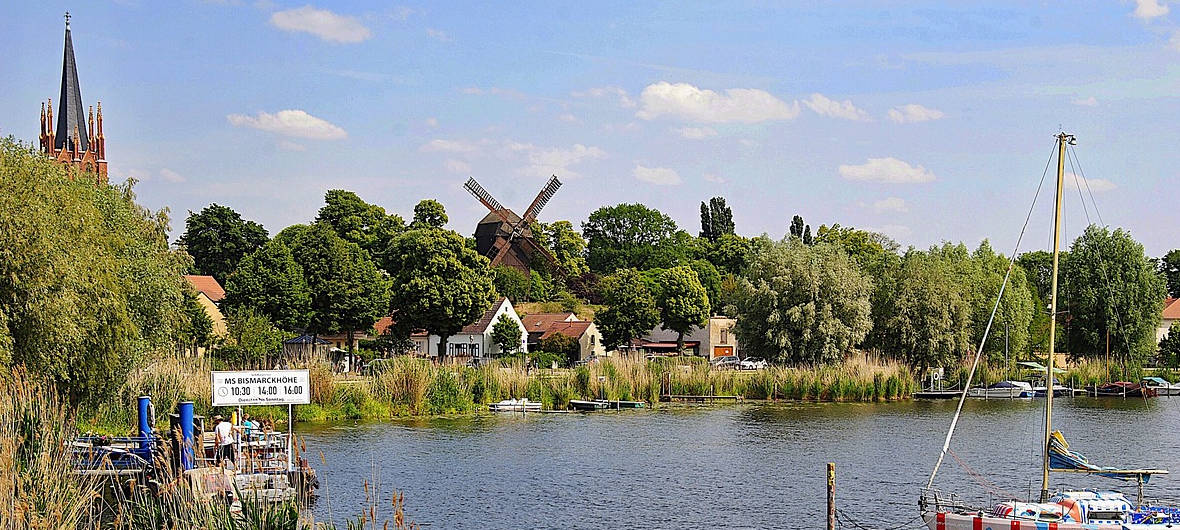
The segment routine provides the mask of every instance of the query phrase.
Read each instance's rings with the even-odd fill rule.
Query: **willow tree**
[[[806,246],[799,237],[790,237],[777,243],[763,237],[754,240],[750,263],[738,292],[736,333],[743,351],[751,355],[793,364],[820,364],[840,361],[849,350],[861,343],[873,325],[870,319],[870,297],[873,287],[871,280],[862,273],[841,247],[824,243]]]

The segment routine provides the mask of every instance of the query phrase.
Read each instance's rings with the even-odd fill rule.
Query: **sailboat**
[[[941,452],[919,501],[922,520],[930,530],[1021,530],[1143,530],[1180,528],[1180,509],[1173,507],[1141,505],[1143,485],[1153,476],[1168,473],[1159,469],[1125,469],[1104,467],[1093,464],[1084,456],[1072,450],[1062,433],[1054,431],[1052,419],[1054,392],[1047,392],[1045,398],[1041,494],[1036,502],[1012,499],[987,508],[967,506],[956,496],[943,494],[934,488],[934,482],[950,443],[967,395],[964,390],[947,433]],[[1074,145],[1074,136],[1063,132],[1056,135],[1057,169],[1053,237],[1052,279],[1050,310],[1051,316],[1046,373],[1052,375],[1056,334],[1057,297],[1064,166],[1067,145]],[[1050,492],[1050,473],[1083,473],[1137,482],[1139,495],[1134,503],[1120,492],[1092,490]],[[993,320],[1008,280],[1006,274],[992,316]],[[978,353],[971,371],[972,376],[979,361]],[[991,325],[990,320],[984,334],[984,342]]]

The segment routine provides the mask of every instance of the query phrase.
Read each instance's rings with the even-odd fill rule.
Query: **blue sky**
[[[345,188],[406,217],[421,198],[437,198],[447,206],[452,228],[469,235],[485,210],[460,187],[472,175],[506,205],[522,210],[551,173],[566,183],[540,217],[580,222],[598,206],[638,201],[666,212],[691,233],[699,230],[698,203],[718,194],[728,199],[740,234],[782,236],[796,212],[814,226],[834,222],[886,232],[906,246],[990,238],[999,250],[1010,252],[1059,127],[1079,136],[1077,152],[1105,222],[1127,228],[1154,256],[1177,246],[1176,163],[1180,82],[1180,6],[1157,0],[1089,2],[837,2],[814,5],[753,2],[648,3],[644,2],[447,3],[182,1],[165,3],[127,0],[112,2],[9,2],[0,6],[0,105],[0,134],[35,141],[40,102],[59,93],[64,12],[69,9],[84,103],[103,102],[111,181],[135,177],[140,200],[152,208],[170,207],[175,238],[187,212],[214,202],[230,206],[272,231],[314,218],[326,189]],[[1042,200],[1023,250],[1047,247],[1050,210]],[[1085,224],[1076,189],[1067,190],[1066,233],[1076,236]]]

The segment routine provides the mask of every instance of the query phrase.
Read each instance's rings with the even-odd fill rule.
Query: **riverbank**
[[[479,367],[440,366],[423,359],[404,357],[394,359],[373,375],[339,376],[325,363],[313,363],[306,367],[312,372],[311,404],[295,407],[297,421],[374,420],[401,417],[472,413],[485,410],[487,403],[520,397],[541,403],[545,409],[568,409],[570,400],[589,399],[644,401],[651,407],[659,407],[661,394],[696,396],[731,396],[754,400],[848,401],[867,402],[907,399],[916,388],[914,374],[902,364],[858,356],[836,365],[817,367],[772,367],[756,371],[716,370],[701,358],[671,358],[646,361],[607,359],[573,369],[529,370],[519,361]],[[139,395],[150,395],[159,411],[172,411],[180,401],[193,401],[197,411],[210,411],[209,372],[212,368],[206,360],[171,358],[152,363],[130,374],[116,401],[82,415],[82,428],[98,432],[120,432],[132,423],[132,404]],[[247,413],[285,423],[286,412],[279,407],[246,407]]]

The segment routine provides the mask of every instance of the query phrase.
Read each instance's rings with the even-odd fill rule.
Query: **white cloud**
[[[270,22],[274,26],[287,31],[309,33],[327,41],[346,43],[356,43],[369,39],[372,35],[370,30],[354,17],[337,14],[325,9],[317,9],[308,4],[303,7],[276,12],[271,15]]]
[[[175,183],[180,183],[186,181],[185,177],[168,168],[162,168],[159,173],[160,178],[166,182]]]
[[[428,36],[441,42],[450,42],[452,39],[448,34],[441,30],[431,28],[427,28],[426,32]]]
[[[861,109],[857,108],[850,100],[845,100],[841,102],[830,99],[823,95],[818,93],[813,93],[809,98],[802,101],[805,105],[818,114],[836,118],[858,121],[868,121],[869,117],[867,113]]]
[[[630,98],[627,91],[616,86],[601,87],[591,88],[584,91],[577,91],[571,92],[571,96],[577,98],[596,98],[608,96],[615,96],[620,106],[626,108],[633,108],[637,105],[634,100]]]
[[[904,213],[909,211],[908,206],[904,199],[896,197],[889,197],[874,202],[872,206],[874,211],[878,213],[887,212],[891,212]]]
[[[432,128],[437,127],[439,124],[438,119],[434,117],[429,117],[424,121],[425,125],[426,125]]]
[[[682,128],[674,128],[670,130],[687,139],[704,139],[710,137],[717,136],[718,132],[712,128],[706,127],[686,127]]]
[[[666,186],[669,185],[678,185],[682,183],[682,179],[674,169],[658,167],[654,168],[650,168],[637,164],[633,171],[633,175],[636,179],[653,184]]]
[[[301,144],[287,140],[280,140],[277,145],[279,149],[286,151],[290,151],[294,152],[305,151],[306,147]]]
[[[1136,7],[1132,15],[1146,21],[1165,15],[1169,12],[1169,8],[1164,3],[1157,0],[1134,0]]]
[[[855,165],[841,165],[837,168],[841,176],[848,180],[896,184],[929,182],[936,179],[934,174],[921,166],[913,166],[901,160],[891,157],[884,158],[870,158],[865,164]]]
[[[1075,98],[1071,100],[1071,104],[1082,106],[1096,106],[1098,103],[1097,99],[1093,96],[1086,98]]]
[[[646,87],[641,94],[642,109],[636,114],[640,118],[648,120],[666,115],[692,122],[719,123],[733,122],[750,123],[774,120],[787,120],[795,118],[799,113],[798,102],[787,103],[762,90],[754,89],[726,89],[723,94],[712,90],[702,89],[687,83],[677,83],[659,82]]]
[[[522,144],[510,143],[508,148],[518,152],[528,152],[529,165],[521,169],[521,173],[530,176],[537,176],[546,177],[553,175],[575,178],[581,176],[569,167],[585,161],[606,157],[606,152],[597,147],[575,144],[568,148],[539,149],[529,144]]]
[[[722,184],[726,183],[728,181],[721,176],[711,173],[707,173],[703,175],[704,180],[711,183]]]
[[[561,121],[569,123],[578,123],[581,121],[577,117],[570,113],[565,113],[558,116]]]
[[[1100,178],[1084,178],[1071,172],[1064,174],[1064,182],[1067,188],[1074,190],[1080,189],[1084,192],[1090,192],[1099,193],[1113,190],[1117,188],[1116,184],[1109,180]]]
[[[470,173],[471,169],[471,165],[461,160],[448,159],[443,163],[446,170],[453,173],[464,174]]]
[[[888,115],[891,120],[898,123],[911,123],[937,120],[942,118],[946,115],[940,110],[928,108],[918,104],[907,104],[889,110]]]
[[[438,152],[461,153],[472,153],[479,150],[478,146],[469,142],[440,139],[434,139],[420,147],[418,151],[425,152]]]
[[[259,111],[254,117],[240,114],[229,114],[226,119],[233,125],[249,127],[291,137],[295,137],[319,140],[333,140],[346,138],[347,134],[345,130],[323,119],[313,116],[302,110],[295,109],[280,111],[274,114]]]

